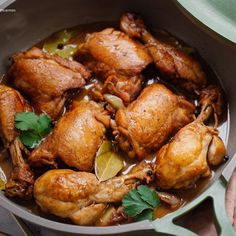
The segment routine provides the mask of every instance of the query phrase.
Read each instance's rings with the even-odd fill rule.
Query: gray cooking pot
[[[184,207],[169,215],[153,222],[145,221],[118,226],[104,227],[86,227],[60,223],[40,217],[31,212],[26,208],[16,203],[5,197],[3,192],[0,192],[0,205],[4,207],[18,216],[28,221],[41,226],[67,233],[85,235],[112,235],[116,234],[127,235],[156,235],[156,232],[163,233],[168,233],[174,235],[195,235],[190,231],[179,226],[173,225],[173,220],[184,214],[188,211],[207,198],[212,198],[217,222],[219,227],[219,234],[224,235],[235,235],[231,225],[228,220],[225,210],[225,188],[234,167],[236,158],[232,158],[236,152],[236,99],[235,92],[236,86],[235,82],[236,76],[236,46],[222,37],[218,36],[195,20],[192,19],[175,1],[167,0],[121,0],[117,1],[105,0],[59,0],[55,1],[41,0],[17,0],[8,7],[16,11],[0,12],[0,74],[4,73],[9,62],[9,57],[14,53],[28,48],[52,33],[61,29],[71,27],[76,25],[101,21],[117,21],[123,12],[130,11],[141,13],[150,27],[160,27],[166,29],[171,33],[197,49],[201,55],[209,64],[214,70],[221,82],[227,94],[229,105],[227,122],[222,129],[223,138],[227,146],[231,161],[222,166],[218,169],[214,177],[209,183],[195,199]]]

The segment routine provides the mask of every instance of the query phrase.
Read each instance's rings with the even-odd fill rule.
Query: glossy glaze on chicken
[[[81,39],[78,31],[64,47],[68,48],[72,43],[76,49],[70,57],[65,58],[57,52],[63,45],[59,44],[54,53],[48,51],[40,44],[24,52],[17,53],[12,56],[12,63],[7,73],[7,84],[0,83],[0,135],[2,142],[2,153],[8,152],[12,162],[12,170],[5,187],[5,194],[10,198],[33,199],[31,204],[36,204],[41,212],[67,219],[79,225],[91,225],[104,226],[132,222],[132,218],[125,214],[121,201],[128,192],[141,184],[147,185],[156,191],[168,212],[181,206],[182,201],[178,195],[178,191],[182,192],[194,187],[199,179],[210,178],[212,167],[222,164],[227,151],[217,129],[220,120],[225,111],[223,93],[220,86],[208,79],[208,72],[203,70],[201,63],[193,56],[178,48],[169,41],[160,39],[149,32],[141,17],[132,13],[126,13],[121,16],[119,28],[110,27],[91,32]],[[20,138],[21,131],[15,128],[15,116],[21,112],[34,112],[38,114],[47,114],[54,123],[53,129],[35,148],[26,148]],[[96,163],[100,147],[105,140],[111,140],[113,152],[121,156],[124,166],[118,173],[104,181],[100,180],[96,170]],[[214,119],[214,123],[208,121]],[[176,195],[172,194],[173,189]]]

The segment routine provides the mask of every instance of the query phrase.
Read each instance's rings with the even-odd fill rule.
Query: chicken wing
[[[34,186],[34,195],[36,202],[43,211],[65,218],[69,218],[75,223],[81,225],[91,225],[98,220],[98,219],[102,214],[108,203],[120,202],[125,194],[131,189],[135,188],[142,181],[146,181],[147,183],[152,180],[153,176],[152,175],[153,171],[150,164],[140,163],[143,166],[137,172],[130,174],[113,178],[104,182],[99,182],[94,174],[85,172],[76,172],[68,169],[50,170],[37,179]]]
[[[191,92],[192,91],[201,89],[206,83],[206,76],[199,63],[193,58],[182,51],[169,44],[162,42],[155,38],[147,31],[143,21],[141,17],[137,15],[131,13],[127,13],[122,15],[120,23],[120,28],[131,37],[140,38],[145,44],[154,61],[156,66],[159,70],[162,73],[172,80],[176,84],[185,89]]]
[[[29,158],[30,165],[38,166],[45,165],[56,166],[55,158],[59,158],[65,162],[68,165],[84,171],[92,171],[96,152],[103,140],[105,136],[106,129],[109,125],[109,117],[102,107],[96,103],[91,101],[89,102],[81,101],[70,111],[67,112],[59,121],[51,134],[47,137],[43,143],[32,152]]]
[[[14,84],[21,92],[27,96],[32,103],[35,110],[39,113],[46,112],[52,119],[57,120],[62,113],[65,101],[67,97],[67,90],[79,88],[84,85],[86,80],[90,77],[90,73],[80,64],[78,62],[67,60],[55,55],[53,56],[48,54],[37,48],[33,48],[23,53],[19,53],[13,56],[13,63],[9,72],[9,77],[14,80]]]
[[[99,77],[103,80],[105,80],[105,90],[122,98],[127,103],[134,99],[140,90],[142,79],[140,73],[152,60],[148,53],[146,51],[143,45],[133,40],[123,33],[112,28],[108,28],[100,32],[96,32],[88,35],[85,42],[78,55],[78,59],[84,63],[89,68]]]
[[[115,120],[116,124],[113,127],[117,142],[122,150],[127,152],[130,157],[134,157],[136,156],[140,159],[144,159],[147,155],[161,147],[165,142],[181,128],[193,120],[193,114],[195,107],[193,104],[182,97],[176,95],[162,84],[154,84],[146,87],[141,93],[137,99],[126,108],[117,110]]]
[[[34,180],[34,176],[29,167],[25,162],[22,156],[22,151],[24,148],[18,138],[18,133],[15,127],[15,114],[18,112],[23,112],[32,110],[29,106],[20,94],[20,93],[13,89],[2,84],[0,84],[0,138],[3,140],[4,148],[9,150],[11,157],[13,165],[13,170],[10,177],[7,182],[5,192],[7,196],[14,197],[24,198],[28,199],[32,197],[32,193]]]
[[[160,149],[156,156],[156,165],[155,170],[157,178],[157,185],[164,189],[175,189],[186,188],[192,185],[201,177],[209,177],[211,174],[209,166],[214,166],[218,165],[224,161],[224,157],[226,154],[226,149],[223,142],[219,137],[216,127],[205,126],[203,122],[207,120],[213,110],[216,111],[214,108],[217,103],[222,100],[219,88],[215,87],[211,87],[206,89],[201,93],[205,96],[201,97],[202,111],[196,120],[186,126],[179,131],[170,142]],[[217,106],[219,109],[219,104]]]

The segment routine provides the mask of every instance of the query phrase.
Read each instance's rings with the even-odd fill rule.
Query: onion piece
[[[165,192],[161,192],[157,191],[157,193],[160,198],[160,200],[171,206],[173,208],[174,208],[181,205],[182,203],[182,199],[173,194],[172,194]]]
[[[103,95],[105,100],[115,109],[117,110],[120,109],[125,108],[123,101],[118,97],[114,95],[110,94],[105,94]]]

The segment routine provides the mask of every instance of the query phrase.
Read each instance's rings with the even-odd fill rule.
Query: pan
[[[35,44],[49,35],[63,28],[69,28],[77,24],[84,24],[96,22],[116,21],[123,12],[130,11],[141,13],[150,27],[158,27],[166,29],[172,34],[181,39],[198,50],[201,55],[209,64],[219,78],[222,85],[226,92],[228,100],[228,106],[227,125],[223,127],[224,141],[227,145],[228,152],[230,159],[227,163],[219,167],[215,173],[214,177],[201,191],[195,199],[182,208],[162,218],[152,222],[148,221],[143,221],[124,225],[104,227],[92,227],[78,226],[56,222],[39,216],[33,213],[26,208],[12,201],[4,196],[3,192],[0,192],[0,205],[12,212],[14,214],[32,223],[48,228],[68,234],[91,235],[150,235],[165,234],[187,236],[197,235],[189,230],[175,224],[175,220],[190,211],[206,199],[212,199],[214,208],[215,221],[219,235],[235,236],[235,232],[227,216],[225,208],[225,193],[228,181],[236,165],[236,123],[236,108],[235,85],[236,69],[235,64],[236,46],[233,42],[221,37],[205,27],[196,20],[189,16],[181,6],[176,1],[166,0],[121,0],[117,1],[103,0],[98,1],[94,0],[62,0],[52,1],[42,0],[38,1],[26,0],[17,0],[7,7],[10,11],[0,12],[0,73],[3,74],[8,66],[8,58],[15,52],[27,49],[31,45]],[[3,6],[7,6],[6,2]]]

